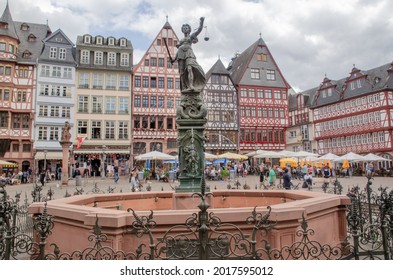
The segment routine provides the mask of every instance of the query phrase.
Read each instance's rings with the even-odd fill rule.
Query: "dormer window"
[[[57,48],[55,47],[51,47],[50,49],[49,58],[54,59],[58,58],[57,57]]]
[[[32,54],[30,51],[26,50],[25,50],[22,55],[23,58],[30,58]]]
[[[25,31],[29,30],[29,25],[28,25],[25,23],[24,22],[21,26],[21,30]]]
[[[96,37],[96,44],[98,45],[102,45],[103,43],[103,38],[99,36],[100,37]]]
[[[127,43],[126,45],[126,39],[125,38],[121,38],[120,41],[120,46],[122,47],[126,47]]]
[[[114,46],[114,40],[115,42],[114,38],[110,37],[112,38],[108,38],[108,45],[110,46]]]
[[[30,34],[28,37],[28,41],[31,42],[32,42],[36,41],[36,37],[37,38],[34,34]]]
[[[91,36],[87,35],[85,35],[84,38],[84,43],[86,44],[90,44],[91,42]]]

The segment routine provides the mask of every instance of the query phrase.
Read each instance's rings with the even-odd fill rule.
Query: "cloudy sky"
[[[14,21],[40,23],[48,21],[52,30],[62,29],[74,43],[78,35],[87,34],[130,38],[134,48],[134,63],[138,62],[164,24],[167,16],[178,37],[182,37],[181,24],[188,23],[195,29],[201,16],[205,16],[205,31],[199,36],[204,37],[206,29],[210,41],[200,40],[194,47],[197,59],[207,72],[220,56],[225,66],[237,51],[241,52],[255,42],[261,34],[286,79],[296,91],[306,90],[319,85],[325,76],[331,79],[340,79],[346,77],[354,65],[360,69],[367,70],[393,61],[393,1],[389,0],[214,0],[109,0],[8,0]],[[0,10],[4,10],[7,0],[0,0]]]

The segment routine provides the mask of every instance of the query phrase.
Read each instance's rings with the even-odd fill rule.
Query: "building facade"
[[[210,153],[215,154],[220,154],[229,151],[239,151],[238,133],[239,129],[238,106],[238,100],[237,91],[228,71],[224,66],[221,60],[219,59],[206,74],[206,85],[203,90],[202,95],[203,100],[208,112],[207,118],[208,120],[205,126],[206,139],[205,150]]]
[[[229,66],[228,69],[235,84],[239,95],[240,120],[239,147],[241,153],[246,153],[255,151],[259,149],[272,150],[280,150],[285,149],[286,145],[285,133],[288,126],[288,91],[290,87],[283,76],[268,48],[265,42],[260,38],[242,53],[235,56]]]
[[[176,116],[176,106],[180,101],[180,81],[177,64],[172,64],[170,59],[175,57],[175,48],[178,43],[178,38],[175,33],[170,24],[166,22],[138,64],[134,66],[133,77],[133,91],[132,122],[132,155],[134,156],[148,152],[154,151],[158,151],[174,155],[178,154],[177,139]]]
[[[296,94],[289,94],[289,126],[286,135],[286,150],[296,152],[301,151],[305,151],[313,153],[317,153],[316,143],[314,140],[314,126],[312,122],[313,118],[311,107],[311,101],[310,94],[312,97],[313,89],[308,91],[303,92]]]
[[[10,11],[8,1],[6,7],[0,20],[0,144],[0,157],[11,162],[18,163],[18,170],[26,170],[34,165],[33,150],[33,123],[35,114],[34,105],[37,86],[36,74],[37,68],[37,60],[40,56],[43,45],[43,40],[51,34],[50,28],[45,24],[39,24],[13,21]]]
[[[73,42],[59,29],[43,40],[44,44],[41,54],[38,60],[37,83],[37,89],[35,103],[35,118],[33,140],[34,138],[34,153],[38,170],[45,168],[55,175],[57,169],[62,166],[63,157],[62,148],[59,142],[61,138],[62,129],[67,121],[71,126],[71,135],[75,135],[74,126],[74,118],[75,108],[74,104],[75,94],[75,68],[76,64],[74,56],[75,50]]]
[[[351,71],[349,76],[337,81],[331,80],[326,77],[318,88],[314,91],[311,107],[313,111],[313,120],[318,154],[324,154],[330,152],[338,155],[342,155],[350,152],[354,152],[359,154],[376,153],[386,158],[391,158],[393,149],[392,143],[393,123],[393,64],[390,63],[373,69],[362,71],[354,67]]]
[[[129,157],[131,141],[131,85],[133,50],[131,42],[124,37],[117,39],[113,37],[93,36],[89,34],[77,37],[76,46],[76,56],[77,66],[76,70],[75,119],[75,132],[73,144],[74,150],[75,167],[82,167],[92,175],[99,176],[104,176],[104,172],[112,172],[112,167],[119,167],[119,171],[123,173],[129,169]]]

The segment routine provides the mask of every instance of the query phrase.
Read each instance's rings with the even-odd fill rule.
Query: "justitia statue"
[[[178,50],[174,59],[171,58],[169,49],[164,38],[169,56],[172,62],[178,62],[180,78],[181,95],[180,102],[176,110],[176,122],[178,130],[178,135],[177,140],[179,148],[179,169],[180,173],[178,177],[180,184],[176,189],[176,192],[201,192],[201,185],[204,167],[205,126],[207,119],[207,110],[202,98],[201,94],[206,84],[206,79],[205,74],[202,68],[197,62],[196,58],[191,45],[198,42],[198,36],[204,27],[204,17],[201,17],[199,27],[195,32],[191,33],[191,27],[187,24],[182,24],[182,31],[185,35],[176,46]]]
[[[176,60],[178,62],[178,66],[180,77],[181,92],[192,91],[200,91],[204,87],[206,82],[206,78],[203,70],[201,66],[197,63],[195,55],[192,48],[192,44],[199,42],[197,37],[201,32],[203,28],[204,17],[200,17],[200,24],[198,28],[195,32],[191,34],[191,26],[188,24],[182,24],[182,30],[184,37],[176,46],[178,50],[175,57],[172,61],[173,64]]]

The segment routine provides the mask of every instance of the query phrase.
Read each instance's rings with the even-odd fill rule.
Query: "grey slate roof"
[[[49,36],[43,40],[44,45],[38,61],[41,63],[47,62],[56,64],[56,62],[62,64],[62,65],[67,64],[71,66],[76,66],[75,57],[74,46],[73,42],[69,39],[61,29],[58,29]],[[49,56],[51,47],[60,47],[66,49],[66,58],[63,60],[50,59]]]
[[[0,21],[1,23],[9,25],[8,26],[6,29],[0,28],[0,35],[7,36],[8,36],[12,38],[19,39],[17,35],[12,17],[10,12],[9,7],[8,1],[7,0],[7,4],[2,16],[1,15]]]
[[[389,63],[369,70],[364,70],[360,71],[358,68],[353,68],[351,73],[359,70],[361,74],[365,76],[365,84],[360,88],[355,91],[350,91],[346,83],[350,77],[346,77],[338,80],[330,80],[325,77],[324,81],[328,80],[330,85],[332,85],[334,90],[339,96],[339,100],[330,99],[326,98],[320,98],[316,99],[318,96],[318,91],[323,89],[327,87],[321,85],[317,87],[304,91],[298,94],[308,95],[311,107],[317,107],[334,103],[341,100],[344,100],[359,96],[365,95],[370,93],[380,91],[386,88],[393,89],[393,63]]]
[[[226,75],[230,75],[229,71],[227,70],[221,60],[222,59],[218,59],[215,63],[206,74],[206,76],[207,78],[211,76],[213,74],[219,74]]]
[[[16,31],[18,36],[20,40],[20,44],[18,49],[17,58],[19,63],[36,63],[36,59],[40,56],[43,46],[43,40],[52,33],[50,29],[46,24],[42,24],[28,23],[30,29],[26,30],[21,30],[21,25],[22,27],[23,22],[14,22]],[[31,55],[28,59],[21,56],[26,51],[30,51]],[[32,34],[37,38],[33,41],[29,41],[28,38]]]
[[[240,84],[254,86],[279,87],[290,88],[289,84],[287,83],[275,61],[263,39],[259,38],[257,41],[240,54],[235,56],[232,60],[228,67],[228,69],[235,84],[240,86]],[[260,69],[260,79],[251,79],[250,70],[252,68]],[[266,62],[262,62],[257,60],[257,53],[263,53],[268,56],[268,60]],[[275,80],[268,80],[266,74],[268,70],[275,70]]]

